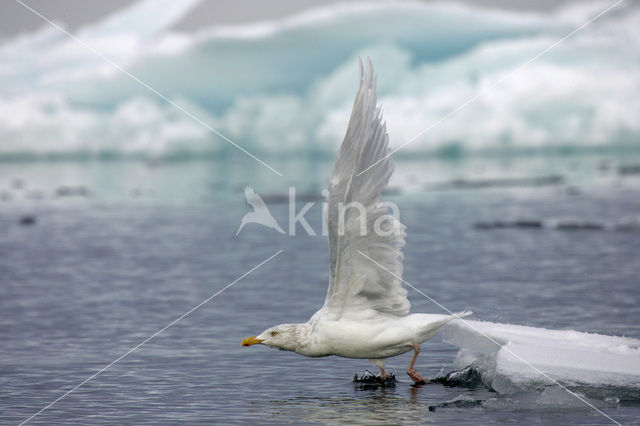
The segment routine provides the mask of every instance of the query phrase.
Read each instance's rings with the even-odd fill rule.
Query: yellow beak
[[[252,336],[254,337],[249,337],[243,340],[242,342],[242,346],[250,346],[255,344],[259,344],[263,342],[263,339],[258,339],[257,336]]]

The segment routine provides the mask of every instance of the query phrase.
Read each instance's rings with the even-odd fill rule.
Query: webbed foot
[[[412,380],[413,380],[415,385],[422,385],[427,384],[427,380],[420,375],[415,369],[409,369],[408,368],[407,373]]]

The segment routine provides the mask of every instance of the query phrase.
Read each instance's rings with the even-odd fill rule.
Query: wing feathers
[[[325,305],[327,314],[338,317],[348,315],[361,317],[370,313],[379,312],[397,315],[407,315],[410,306],[400,280],[392,275],[402,276],[403,265],[404,227],[397,219],[390,215],[389,209],[380,199],[380,193],[386,186],[394,169],[388,154],[388,137],[380,108],[376,106],[376,86],[372,65],[369,60],[365,72],[360,61],[360,84],[345,137],[337,157],[330,183],[328,202],[330,265],[331,277]],[[363,256],[360,251],[393,273],[386,272],[370,260]],[[362,221],[365,221],[365,235],[361,233]],[[352,203],[363,208],[349,207]],[[366,169],[377,162],[376,166]]]

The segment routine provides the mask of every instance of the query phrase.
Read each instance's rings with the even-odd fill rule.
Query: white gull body
[[[258,343],[312,357],[335,355],[348,358],[368,359],[380,368],[382,380],[386,378],[384,363],[386,359],[414,350],[414,356],[406,372],[417,383],[426,381],[413,368],[422,343],[434,336],[449,321],[470,314],[466,312],[449,315],[427,314],[411,314],[406,289],[402,286],[403,256],[401,249],[405,244],[405,227],[393,216],[380,198],[381,191],[386,187],[394,168],[389,156],[388,138],[379,107],[376,106],[376,87],[372,64],[369,60],[365,74],[360,63],[360,84],[345,137],[338,154],[330,183],[328,199],[328,233],[330,256],[330,282],[324,305],[304,324],[284,324],[269,328],[257,336],[246,338],[241,344],[248,346]]]

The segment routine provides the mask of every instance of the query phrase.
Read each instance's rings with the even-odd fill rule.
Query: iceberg
[[[636,149],[640,128],[640,8],[622,4],[558,44],[526,67],[518,68],[610,5],[604,3],[578,4],[550,13],[504,11],[459,4],[406,2],[330,5],[278,20],[228,27],[211,27],[193,33],[177,32],[172,28],[198,1],[177,2],[144,0],[76,32],[74,36],[248,150],[262,156],[303,155],[335,152],[343,136],[357,82],[354,76],[358,56],[370,56],[378,70],[378,90],[394,148],[405,143],[475,96],[476,100],[400,151],[399,155],[434,154],[447,156],[481,152],[497,153],[564,152],[568,150]],[[179,156],[221,155],[236,149],[84,46],[47,24],[39,31],[5,42],[0,48],[0,158],[63,156],[98,157],[102,154],[157,158]]]
[[[470,367],[479,374],[484,385],[501,394],[510,394],[530,390],[543,390],[560,384],[571,389],[577,389],[589,396],[598,395],[602,397],[614,395],[621,398],[640,399],[640,339],[612,336],[568,330],[552,330],[527,326],[477,321],[455,320],[442,331],[444,340],[460,348],[455,360],[456,369],[463,370]]]

